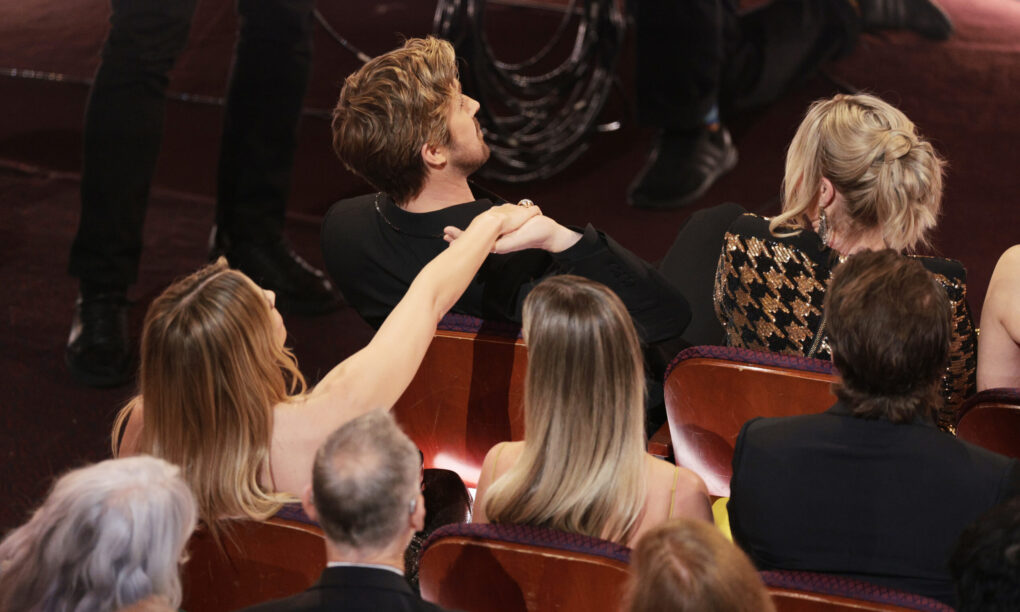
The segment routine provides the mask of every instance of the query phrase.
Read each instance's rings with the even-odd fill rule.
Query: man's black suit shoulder
[[[443,608],[423,600],[412,591],[402,575],[383,569],[356,567],[330,567],[325,570],[317,583],[304,592],[285,598],[246,608],[244,612],[408,612],[444,612]]]
[[[954,593],[946,563],[960,531],[987,509],[1018,493],[1020,471],[1017,461],[960,440],[926,423],[900,424],[854,417],[846,406],[837,404],[824,413],[789,417],[753,419],[744,425],[735,446],[729,515],[733,537],[760,569],[806,570],[834,573],[932,597],[952,604]]]

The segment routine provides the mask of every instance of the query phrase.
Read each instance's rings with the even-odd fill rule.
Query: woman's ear
[[[421,149],[421,156],[427,167],[440,169],[446,165],[447,160],[446,151],[444,147],[428,143],[424,143]]]
[[[834,202],[836,194],[836,190],[830,180],[824,177],[823,176],[820,180],[818,204],[819,209],[823,210],[829,207]]]

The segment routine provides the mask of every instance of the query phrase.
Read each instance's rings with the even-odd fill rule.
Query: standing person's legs
[[[659,129],[648,162],[628,190],[628,200],[633,206],[656,208],[680,207],[693,202],[720,176],[736,165],[737,157],[728,133],[718,121],[718,106],[723,70],[729,50],[737,33],[735,0],[640,0],[632,5],[636,28],[637,60],[637,102],[639,121]]]
[[[276,291],[279,309],[307,313],[325,312],[339,306],[339,300],[325,276],[298,257],[283,240],[284,213],[290,189],[299,118],[310,75],[314,0],[237,0],[240,19],[239,34],[228,90],[219,171],[217,222],[213,253],[224,253],[232,265],[244,271],[263,287]]]
[[[930,38],[945,39],[952,31],[952,23],[934,0],[776,0],[737,17],[736,0],[637,0],[634,7],[638,49],[637,90],[640,120],[661,129],[648,162],[627,192],[630,204],[641,207],[674,208],[694,203],[720,176],[736,165],[737,156],[727,131],[719,121],[719,111],[746,109],[771,102],[792,85],[814,73],[820,65],[852,49],[861,30],[910,29]]]
[[[76,306],[66,357],[71,373],[82,383],[97,386],[120,385],[130,377],[130,345],[127,328],[126,288],[136,280],[142,245],[142,231],[149,190],[162,136],[167,75],[186,41],[196,0],[112,0],[111,29],[102,52],[102,60],[91,91],[84,123],[84,144],[81,192],[82,210],[78,232],[71,249],[69,273],[80,279],[81,297]]]
[[[952,25],[948,17],[933,0],[776,0],[740,15],[739,36],[728,54],[721,95],[724,110],[740,110],[764,105],[773,101],[792,86],[816,73],[824,63],[850,53],[854,48],[861,31],[879,31],[887,29],[909,29],[929,38],[944,39],[952,33]]]
[[[739,16],[739,36],[730,50],[724,70],[721,98],[724,113],[760,107],[772,102],[792,87],[815,74],[823,64],[851,52],[855,45],[861,29],[861,19],[849,0],[775,0]]]

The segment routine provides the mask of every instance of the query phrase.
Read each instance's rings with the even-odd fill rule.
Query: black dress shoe
[[[276,292],[276,307],[283,313],[309,315],[323,314],[338,309],[343,303],[340,295],[323,273],[304,260],[283,240],[264,244],[242,241],[234,241],[214,229],[210,259],[224,255],[231,266],[243,272],[262,288]]]
[[[947,40],[953,31],[953,25],[949,17],[935,0],[859,0],[859,7],[861,15],[862,27],[867,31],[886,29],[908,29],[928,38],[938,40]]]
[[[128,302],[124,293],[116,291],[91,295],[85,298],[79,296],[76,302],[73,320],[65,355],[65,361],[73,377],[82,384],[95,387],[113,387],[125,384],[131,379],[133,372],[127,316]]]
[[[692,203],[701,197],[719,177],[732,169],[737,163],[738,155],[729,133],[724,126],[719,125],[716,129],[705,128],[690,132],[660,132],[648,161],[628,190],[628,201],[632,206],[644,208],[679,208]]]

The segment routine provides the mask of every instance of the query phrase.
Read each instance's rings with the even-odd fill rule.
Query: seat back
[[[197,530],[188,543],[189,559],[182,570],[184,596],[181,608],[193,612],[219,612],[236,609],[301,592],[315,583],[326,566],[325,539],[320,527],[292,518],[282,518],[286,512],[265,521],[239,520],[230,522],[230,531],[221,538],[222,550],[205,529]]]
[[[778,612],[899,611],[921,610],[931,612],[952,612],[953,608],[934,599],[835,575],[798,571],[765,571],[760,573]]]
[[[416,375],[393,409],[396,419],[424,454],[425,467],[448,469],[458,473],[469,487],[476,486],[484,456],[491,447],[502,441],[523,439],[523,393],[527,356],[526,346],[519,338],[519,327],[512,324],[486,321],[456,314],[444,317]]]
[[[534,527],[511,525],[458,524],[442,527],[430,536],[424,546],[420,566],[419,579],[423,598],[446,608],[477,612],[514,612],[556,610],[562,612],[601,610],[619,610],[628,578],[629,549],[605,540]]]
[[[675,462],[698,473],[705,481],[711,496],[728,497],[735,441],[742,425],[751,418],[759,416],[784,416],[822,412],[836,402],[830,387],[836,379],[829,361],[726,347],[703,346],[688,348],[678,354],[666,371],[665,402]]]
[[[1020,388],[996,388],[982,391],[967,399],[960,408],[956,434],[960,438],[1001,454],[1015,458],[1020,458]]]

